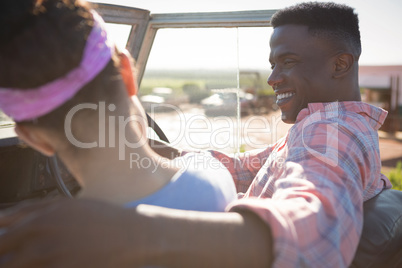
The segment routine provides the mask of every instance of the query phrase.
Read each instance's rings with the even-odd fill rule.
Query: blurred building
[[[394,66],[359,66],[359,85],[363,92],[363,101],[373,104],[382,108],[389,112],[388,116],[381,130],[389,132],[402,131],[402,65],[398,65]]]

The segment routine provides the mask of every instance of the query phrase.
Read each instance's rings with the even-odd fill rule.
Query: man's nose
[[[283,82],[283,76],[281,72],[279,71],[277,67],[275,67],[272,71],[272,72],[268,78],[267,82],[270,86],[274,88],[274,87],[282,82]]]

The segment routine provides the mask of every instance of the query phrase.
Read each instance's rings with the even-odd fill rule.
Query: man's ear
[[[49,157],[54,155],[55,154],[55,150],[51,144],[48,141],[42,134],[40,130],[22,125],[17,124],[15,128],[15,131],[21,140],[22,140],[34,149]]]
[[[122,52],[121,52],[119,56],[120,56],[120,61],[121,69],[120,71],[129,96],[131,97],[137,94],[138,90],[136,80],[134,73],[134,70],[133,61],[131,57],[126,50]]]
[[[334,71],[333,78],[340,78],[346,75],[351,70],[353,65],[354,65],[354,57],[352,54],[346,53],[341,53],[336,56],[334,66]]]

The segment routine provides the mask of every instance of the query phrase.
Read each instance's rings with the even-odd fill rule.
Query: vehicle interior
[[[211,147],[229,152],[238,152],[251,148],[244,145],[242,133],[244,128],[258,122],[243,122],[243,114],[255,114],[263,122],[263,116],[276,109],[265,83],[259,81],[266,78],[258,75],[249,82],[245,79],[240,79],[241,74],[256,73],[248,66],[243,68],[240,54],[242,42],[241,37],[252,43],[254,35],[262,35],[268,38],[271,30],[270,19],[276,10],[267,10],[199,13],[153,14],[148,10],[105,4],[98,4],[97,9],[114,32],[122,33],[121,42],[134,58],[139,86],[139,97],[148,102],[148,123],[151,131],[150,138],[163,140],[178,146],[205,149]],[[30,148],[19,140],[13,130],[14,122],[0,112],[0,209],[8,208],[23,201],[57,197],[61,195],[73,198],[80,188],[74,178],[57,158],[48,158]],[[390,189],[384,191],[364,204],[364,223],[363,232],[359,246],[351,267],[402,267],[402,192]],[[210,57],[207,55],[222,55],[231,49],[223,48],[226,41],[231,42],[233,47],[232,67],[222,66],[227,71],[214,78],[214,65],[206,71],[203,64],[197,67],[181,66],[182,75],[193,76],[192,80],[180,77],[183,85],[179,90],[168,90],[163,88],[175,88],[175,84],[166,77],[178,75],[168,66],[171,61],[187,62]],[[234,91],[238,99],[229,105],[231,110],[225,115],[231,118],[232,125],[222,126],[219,116],[214,116],[213,111],[202,105],[202,100],[215,94],[233,94]],[[164,49],[162,40],[171,44],[170,48],[180,49],[185,42],[190,42],[195,35],[199,37],[189,51],[194,54],[202,53],[199,57],[190,58],[185,55],[177,55],[175,50]],[[185,128],[204,124],[207,131],[191,136],[184,133]],[[155,61],[163,53],[170,56],[159,65]],[[267,143],[251,138],[255,149]],[[271,142],[278,138],[272,128],[269,133]],[[203,142],[212,135],[216,138],[214,144]],[[212,126],[205,124],[206,113],[212,121]],[[159,84],[152,83],[158,75],[162,77]],[[241,91],[248,96],[244,101],[240,99]],[[182,125],[181,122],[190,120],[193,125]],[[225,36],[225,40],[215,40],[215,36]],[[217,110],[223,111],[218,99]],[[281,128],[280,122],[275,122],[275,126]],[[209,51],[222,49],[216,54]],[[218,131],[224,127],[226,131]],[[179,34],[185,38],[179,39]],[[158,67],[152,69],[152,64]]]

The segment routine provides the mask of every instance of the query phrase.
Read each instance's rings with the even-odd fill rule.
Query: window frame
[[[103,17],[106,23],[124,24],[132,26],[128,41],[126,48],[131,54],[136,61],[137,77],[137,82],[140,87],[154,40],[159,29],[176,28],[225,28],[248,27],[272,27],[271,22],[272,15],[278,10],[252,10],[248,11],[216,12],[184,13],[178,13],[152,14],[147,10],[129,7],[106,4],[97,4],[97,10]]]
[[[103,18],[106,23],[122,24],[131,26],[131,29],[126,46],[127,49],[133,57],[136,63],[137,75],[137,82],[140,87],[150,53],[158,30],[169,28],[222,28],[251,27],[272,27],[271,23],[271,17],[278,10],[260,10],[221,12],[180,13],[153,14],[148,10],[131,7],[110,4],[94,3],[97,11]],[[0,145],[15,143],[16,134],[11,130],[14,126],[4,126],[0,128]]]

